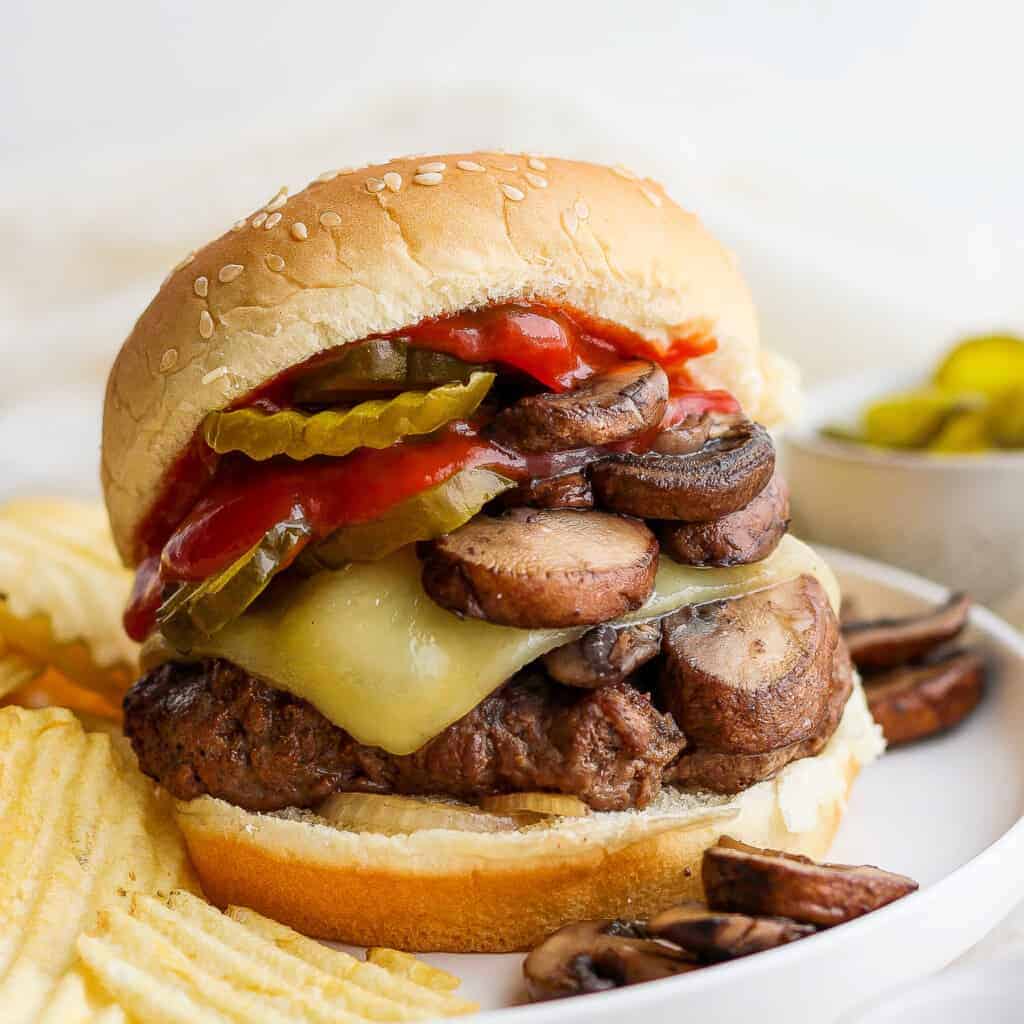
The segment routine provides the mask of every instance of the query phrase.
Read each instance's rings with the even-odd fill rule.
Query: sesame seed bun
[[[621,917],[642,919],[678,901],[703,897],[700,867],[704,851],[724,833],[751,844],[823,858],[827,853],[845,809],[848,792],[860,768],[878,756],[884,744],[857,684],[836,733],[820,755],[790,764],[776,779],[761,783],[732,798],[686,794],[666,789],[647,810],[594,814],[541,829],[489,834],[436,829],[395,836],[342,831],[309,814],[256,815],[207,796],[178,806],[178,818],[206,896],[219,906],[245,905],[314,937],[370,946],[380,945],[417,951],[508,952],[529,948],[566,922]]]
[[[708,333],[718,341],[718,350],[691,363],[698,384],[731,390],[751,416],[767,421],[780,417],[792,402],[794,375],[789,365],[761,352],[751,298],[730,254],[654,182],[620,168],[510,154],[467,153],[402,159],[361,169],[326,173],[292,198],[283,189],[263,207],[175,268],[123,345],[109,378],[104,415],[102,477],[115,540],[126,563],[140,560],[139,528],[159,496],[164,478],[210,411],[221,409],[289,368],[331,348],[435,317],[510,299],[545,299],[616,322],[661,345],[683,330]]]

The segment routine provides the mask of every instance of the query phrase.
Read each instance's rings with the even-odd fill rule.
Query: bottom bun
[[[342,831],[307,811],[256,815],[207,796],[178,806],[179,821],[207,897],[220,906],[247,906],[314,937],[367,946],[386,946],[413,951],[506,952],[528,949],[568,921],[622,917],[642,919],[677,901],[702,897],[700,869],[703,852],[724,833],[749,843],[822,858],[828,851],[844,811],[849,788],[861,767],[877,757],[885,745],[857,684],[835,734],[820,755],[790,764],[776,777],[732,797],[665,790],[643,811],[607,812],[512,832],[485,833],[435,829],[394,836]]]

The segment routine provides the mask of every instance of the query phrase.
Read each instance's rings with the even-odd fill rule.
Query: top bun
[[[439,316],[513,299],[554,301],[615,322],[662,346],[686,331],[711,334],[718,350],[688,364],[700,386],[731,390],[750,416],[769,422],[785,414],[795,390],[793,370],[776,356],[761,352],[752,300],[731,254],[654,182],[626,170],[544,157],[473,152],[398,159],[384,164],[323,174],[295,197],[283,189],[262,208],[176,267],[126,339],[108,380],[104,415],[102,477],[113,531],[121,555],[129,565],[140,560],[139,529],[160,494],[163,479],[209,412],[223,408],[283,371],[328,349]]]

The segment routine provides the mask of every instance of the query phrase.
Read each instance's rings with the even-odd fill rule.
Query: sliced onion
[[[348,831],[377,833],[387,835],[407,834],[423,830],[443,829],[480,833],[514,831],[522,824],[511,816],[494,814],[460,802],[416,797],[359,793],[337,793],[328,798],[317,811],[318,815],[337,827]]]
[[[484,798],[480,803],[483,810],[498,814],[528,814],[544,816],[571,817],[583,817],[589,815],[591,809],[576,796],[541,792],[498,795]]]

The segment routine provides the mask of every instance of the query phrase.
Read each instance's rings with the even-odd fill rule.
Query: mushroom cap
[[[718,350],[691,362],[692,374],[699,386],[731,390],[750,416],[771,423],[793,404],[795,372],[774,354],[761,352],[752,300],[732,256],[657,184],[618,168],[522,155],[473,152],[413,157],[322,176],[292,197],[284,189],[263,207],[178,264],[135,325],[111,370],[104,415],[102,478],[114,533],[122,558],[133,563],[140,559],[139,528],[158,499],[169,472],[209,412],[224,408],[282,372],[326,350],[436,317],[509,300],[545,300],[620,324],[666,350],[672,338],[685,334],[714,337]]]

